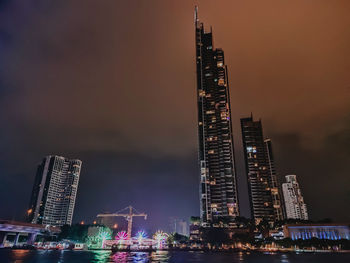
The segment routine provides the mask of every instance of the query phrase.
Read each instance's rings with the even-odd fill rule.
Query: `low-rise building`
[[[191,221],[190,223],[189,230],[190,238],[189,236],[190,242],[191,242],[195,243],[200,241],[200,234],[201,222],[199,217],[191,217]]]
[[[293,240],[303,239],[304,240],[313,238],[324,239],[337,240],[342,239],[346,239],[350,240],[350,234],[349,225],[345,224],[333,224],[327,223],[329,224],[301,224],[289,225],[291,224],[284,225],[283,230],[285,238],[290,238]]]

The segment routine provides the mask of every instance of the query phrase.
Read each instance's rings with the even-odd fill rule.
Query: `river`
[[[218,252],[173,252],[161,251],[149,253],[141,252],[123,252],[113,253],[109,251],[50,251],[20,250],[0,249],[0,262],[3,263],[91,263],[96,263],[115,262],[119,263],[132,262],[138,263],[155,262],[183,263],[192,262],[215,263],[227,262],[256,263],[275,263],[279,262],[284,263],[350,263],[350,253],[302,253],[298,254],[294,253],[281,253],[267,254],[255,252],[251,253],[239,252],[232,253]]]

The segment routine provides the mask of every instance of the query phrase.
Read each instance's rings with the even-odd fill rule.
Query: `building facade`
[[[170,217],[170,232],[175,233],[181,234],[182,235],[189,236],[189,225],[187,221],[182,219],[172,217],[171,219]]]
[[[70,160],[60,156],[46,156],[38,167],[32,192],[28,213],[28,221],[35,224],[41,224],[57,226],[61,226],[67,224],[71,226],[74,209],[82,162],[79,160]]]
[[[198,217],[191,217],[189,229],[189,237],[190,243],[196,243],[201,241],[200,231],[201,227],[201,219]]]
[[[197,94],[198,116],[199,154],[200,178],[200,215],[202,226],[216,226],[224,221],[226,225],[234,221],[234,218],[239,215],[238,199],[234,161],[234,155],[231,116],[230,98],[228,82],[227,69],[224,59],[224,53],[222,49],[214,49],[213,42],[212,32],[205,32],[203,23],[199,21],[196,7],[195,16],[196,63],[197,73]]]
[[[308,216],[307,207],[305,203],[304,204],[304,199],[301,193],[301,190],[298,183],[296,179],[296,175],[287,175],[286,177],[285,175],[286,181],[287,182],[282,184],[282,188],[287,219],[291,219],[308,220]]]
[[[253,218],[257,224],[264,219],[272,223],[272,222],[283,219],[283,215],[281,201],[279,186],[275,169],[271,140],[269,139],[264,140],[261,120],[257,121],[253,121],[253,116],[241,119],[241,125],[244,154],[246,174],[248,185],[248,190],[251,212],[251,218]]]
[[[176,227],[176,231],[175,232],[185,236],[189,236],[189,223],[188,225],[187,221],[183,220],[179,220],[177,223]]]
[[[283,230],[285,238],[291,238],[292,240],[296,240],[301,239],[305,240],[313,238],[323,239],[336,240],[345,239],[350,240],[350,232],[348,224],[333,224],[329,223],[327,224],[314,224],[292,225],[284,225]]]
[[[265,145],[266,155],[268,161],[269,167],[268,167],[270,175],[270,184],[271,190],[272,200],[274,211],[275,220],[279,221],[284,219],[284,209],[281,186],[279,182],[279,179],[276,172],[274,158],[271,139],[268,138],[264,140]]]

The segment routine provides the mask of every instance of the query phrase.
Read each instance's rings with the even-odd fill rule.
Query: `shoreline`
[[[293,253],[297,254],[306,253],[306,254],[313,253],[319,253],[317,254],[326,253],[350,253],[350,250],[316,250],[300,249],[296,250],[292,249],[275,249],[271,250],[259,249],[248,250],[242,249],[229,249],[225,250],[221,249],[176,249],[172,248],[168,249],[136,250],[132,250],[124,249],[113,251],[110,249],[81,249],[77,250],[71,249],[47,249],[25,248],[13,248],[8,247],[4,248],[0,248],[0,250],[22,250],[45,251],[71,251],[80,252],[82,251],[87,252],[92,251],[90,252],[97,251],[111,251],[112,253],[125,252],[135,253],[138,252],[149,252],[147,253],[164,251],[173,252],[201,252],[224,253],[252,253],[273,254],[277,253],[286,254]]]

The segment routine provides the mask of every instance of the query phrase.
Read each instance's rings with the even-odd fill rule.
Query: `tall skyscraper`
[[[283,183],[282,186],[284,200],[286,212],[286,215],[287,219],[293,219],[308,220],[308,215],[307,208],[302,195],[301,192],[299,185],[296,179],[296,175],[287,175],[286,177],[285,175],[286,181],[286,183]]]
[[[266,156],[268,160],[269,167],[268,167],[270,175],[270,183],[271,191],[273,206],[274,210],[275,220],[282,220],[284,219],[283,206],[282,192],[280,186],[279,179],[276,173],[275,166],[274,157],[272,149],[272,144],[271,139],[266,139],[264,140],[266,153]]]
[[[251,210],[251,217],[258,223],[264,219],[272,222],[283,219],[283,215],[281,205],[280,191],[279,190],[272,151],[271,140],[269,139],[264,140],[261,120],[257,121],[253,121],[253,116],[241,119],[242,138],[243,142],[244,154],[247,180],[248,182],[249,198]]]
[[[70,160],[60,156],[46,156],[38,167],[32,192],[28,214],[28,221],[33,223],[57,226],[61,226],[67,224],[71,225],[74,209],[80,173],[82,162],[79,160]]]
[[[197,7],[195,13],[196,64],[197,70],[197,93],[198,115],[199,154],[200,176],[200,214],[202,226],[218,226],[222,221],[228,226],[233,222],[235,217],[239,215],[235,168],[234,163],[234,154],[232,130],[230,100],[227,71],[224,59],[224,53],[222,49],[214,49],[213,44],[212,32],[206,32],[203,25],[198,18]]]

